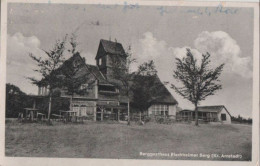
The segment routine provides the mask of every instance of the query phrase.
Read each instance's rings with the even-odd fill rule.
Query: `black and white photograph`
[[[231,164],[239,162],[255,165],[254,161],[258,161],[259,95],[259,39],[255,39],[259,33],[259,3],[214,2],[200,3],[144,1],[101,1],[93,2],[81,1],[64,3],[49,0],[41,2],[30,1],[22,2],[7,2],[2,27],[6,29],[4,49],[6,53],[1,54],[5,71],[4,89],[1,95],[3,101],[4,157],[9,158],[16,158],[110,159],[122,160],[131,159],[138,161],[178,161],[214,162],[227,161]]]

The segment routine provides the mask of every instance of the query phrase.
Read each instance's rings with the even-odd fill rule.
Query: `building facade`
[[[215,106],[199,106],[198,109],[198,117],[199,121],[208,122],[220,122],[224,124],[231,124],[231,115],[224,105],[217,105]],[[177,118],[184,120],[188,120],[192,121],[195,120],[195,111],[193,110],[182,110],[177,113]]]
[[[113,79],[112,76],[111,62],[113,58],[118,58],[123,65],[127,62],[126,61],[127,56],[123,47],[121,43],[114,42],[106,40],[100,40],[100,41],[96,57],[95,56],[96,65],[92,65],[86,64],[85,59],[81,57],[79,53],[74,54],[73,56],[64,62],[64,64],[57,70],[62,74],[66,74],[67,71],[76,71],[73,76],[73,80],[82,85],[78,88],[85,92],[80,94],[68,94],[68,89],[64,87],[59,88],[61,98],[68,98],[71,102],[71,106],[70,111],[78,116],[86,116],[93,117],[94,120],[101,121],[108,119],[115,120],[127,120],[127,107],[128,97],[124,95],[124,93],[120,91],[120,88],[114,83],[118,80]],[[176,110],[177,102],[166,88],[157,77],[160,84],[164,89],[164,96],[152,103],[148,111],[148,115],[176,115]],[[42,84],[38,84],[39,90],[37,94],[43,96],[48,95],[48,86]]]

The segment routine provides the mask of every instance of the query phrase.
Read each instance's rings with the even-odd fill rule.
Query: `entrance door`
[[[97,108],[96,116],[96,120],[99,121],[101,121],[101,109],[99,108]]]
[[[79,109],[79,105],[74,105],[73,107],[73,111],[75,111],[75,114],[78,116],[80,108]]]
[[[113,109],[112,112],[111,116],[111,120],[118,120],[119,116],[118,115],[118,109]]]
[[[222,121],[226,121],[226,114],[221,114],[221,119]]]
[[[83,104],[80,108],[80,116],[86,116],[87,114],[87,107],[84,105]]]

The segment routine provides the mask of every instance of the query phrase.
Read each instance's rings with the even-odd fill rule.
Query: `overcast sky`
[[[85,58],[87,63],[91,64],[95,64],[95,57],[100,39],[107,39],[116,40],[123,44],[124,48],[131,44],[133,55],[139,62],[135,66],[148,60],[154,59],[160,77],[162,81],[169,81],[170,83],[177,84],[172,76],[174,68],[175,58],[185,56],[185,51],[187,47],[191,49],[195,56],[200,59],[201,53],[210,52],[212,59],[212,68],[224,63],[226,63],[221,78],[223,88],[216,95],[208,97],[201,105],[225,105],[232,115],[236,116],[239,114],[245,117],[252,117],[252,77],[253,45],[253,9],[247,8],[229,8],[229,13],[224,13],[225,8],[220,11],[219,7],[204,8],[184,7],[131,6],[132,9],[123,5],[115,5],[111,6],[99,5],[72,5],[50,4],[12,4],[8,3],[8,10],[7,78],[7,82],[17,85],[26,93],[37,94],[37,87],[32,85],[26,78],[32,76],[39,77],[33,71],[35,64],[29,57],[27,53],[31,52],[39,56],[44,56],[42,49],[47,50],[51,49],[55,41],[62,38],[67,34],[74,32],[78,35],[78,40],[80,44],[78,49]],[[168,89],[177,100],[182,108],[193,108],[192,104],[176,94],[168,84]]]

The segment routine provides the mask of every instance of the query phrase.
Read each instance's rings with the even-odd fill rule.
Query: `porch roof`
[[[209,110],[199,109],[198,107],[198,112],[201,112],[210,113],[208,112],[212,113],[216,113],[219,111],[217,110]],[[182,111],[178,111],[181,112],[195,112],[195,110],[180,110]]]
[[[104,104],[97,104],[98,107],[108,108],[121,109],[125,109],[128,107],[120,105]]]

